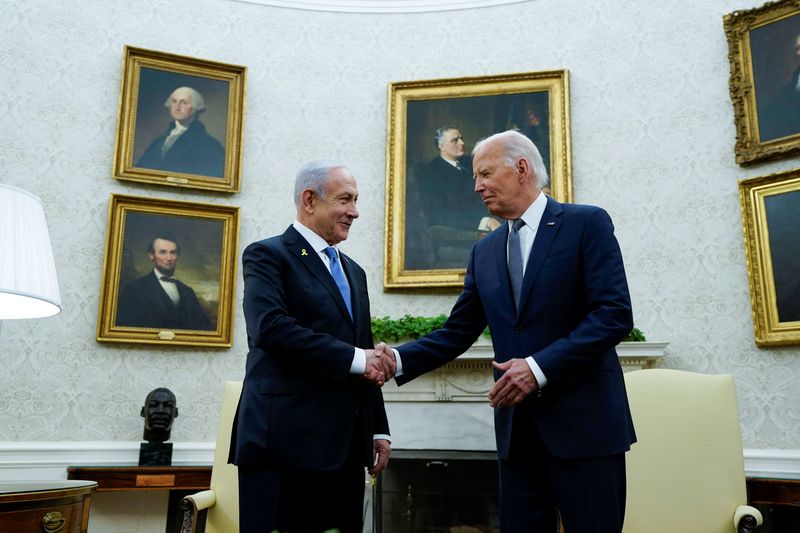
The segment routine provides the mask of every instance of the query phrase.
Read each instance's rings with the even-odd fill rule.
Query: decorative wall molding
[[[525,2],[532,0],[235,0],[239,2],[251,3],[277,7],[315,11],[322,11],[356,13],[407,13],[464,10]]]
[[[7,481],[66,479],[66,468],[70,465],[125,465],[136,464],[138,458],[139,442],[1,442],[0,447],[0,480]],[[744,449],[745,472],[748,477],[794,479],[800,479],[800,449],[782,450],[758,449]],[[209,465],[213,464],[214,442],[188,442],[173,444],[173,465]]]
[[[134,465],[138,463],[139,451],[139,442],[2,442],[0,446],[0,480],[9,481],[66,479],[66,467],[72,465],[92,466],[105,465]],[[214,442],[185,442],[173,444],[173,465],[213,465]]]

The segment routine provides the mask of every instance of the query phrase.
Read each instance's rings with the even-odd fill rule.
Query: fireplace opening
[[[498,472],[495,452],[448,451],[432,450],[393,450],[389,465],[379,478],[375,493],[374,516],[374,533],[499,533]]]

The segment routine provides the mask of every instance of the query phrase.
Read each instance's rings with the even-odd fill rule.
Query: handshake
[[[366,368],[363,377],[368,381],[380,387],[382,387],[386,381],[393,378],[397,369],[397,365],[394,353],[385,343],[382,342],[377,344],[373,350],[365,350],[366,356]]]

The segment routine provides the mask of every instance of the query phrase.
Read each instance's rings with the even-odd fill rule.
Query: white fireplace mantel
[[[494,356],[491,341],[482,336],[469,350],[454,361],[437,370],[414,380],[399,388],[392,380],[383,387],[383,396],[387,402],[486,402],[486,397],[493,383],[491,364]],[[617,351],[623,371],[637,370],[650,367],[663,356],[668,342],[623,342],[617,346]]]

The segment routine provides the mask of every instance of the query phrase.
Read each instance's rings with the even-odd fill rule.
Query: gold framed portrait
[[[125,46],[113,167],[113,173],[116,179],[221,192],[236,192],[240,191],[245,95],[246,67]]]
[[[739,186],[752,310],[756,345],[763,346],[800,344],[800,168],[766,176],[740,180]]]
[[[463,287],[469,253],[475,241],[499,225],[499,219],[491,217],[474,189],[470,152],[478,140],[508,129],[516,129],[530,138],[539,150],[550,176],[547,193],[563,203],[572,201],[568,71],[563,70],[391,83],[388,90],[387,162],[384,289]]]
[[[119,195],[110,197],[106,246],[98,316],[97,341],[224,347],[232,346],[232,313],[238,232],[238,208],[234,207]]]
[[[724,26],[728,42],[730,67],[730,94],[733,105],[736,130],[735,155],[737,163],[744,166],[758,162],[783,158],[800,153],[800,0],[779,0],[753,9],[736,11],[724,17]]]

